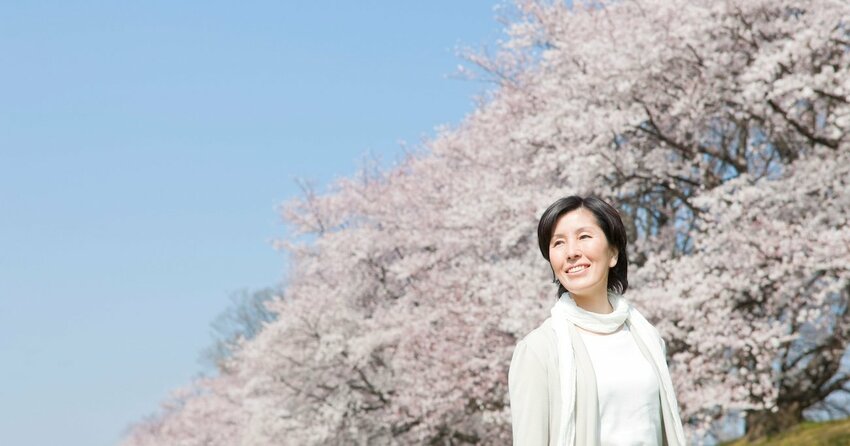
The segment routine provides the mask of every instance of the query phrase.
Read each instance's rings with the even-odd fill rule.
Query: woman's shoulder
[[[557,352],[557,337],[551,325],[551,317],[546,319],[537,327],[530,332],[518,342],[518,347],[523,345],[532,350],[542,358],[549,356],[549,352]]]
[[[629,319],[632,324],[642,328],[644,333],[648,333],[655,337],[659,344],[661,345],[662,352],[666,357],[666,343],[659,330],[651,323],[632,305],[630,308],[630,315]]]
[[[660,334],[655,326],[646,319],[642,313],[633,305],[630,305],[629,312],[629,319],[632,324],[638,324],[647,327],[651,328],[652,332],[660,338]]]

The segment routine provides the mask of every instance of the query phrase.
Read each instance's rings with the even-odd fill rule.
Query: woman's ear
[[[615,267],[618,261],[618,254],[617,250],[612,250],[613,255],[609,263],[609,268],[611,268]]]

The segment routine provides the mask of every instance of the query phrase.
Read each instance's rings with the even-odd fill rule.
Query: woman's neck
[[[589,312],[601,314],[608,314],[613,312],[613,308],[609,302],[606,289],[606,292],[601,294],[599,293],[589,296],[571,295],[577,306]]]

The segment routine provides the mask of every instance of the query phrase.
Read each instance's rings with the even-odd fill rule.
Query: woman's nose
[[[572,243],[568,244],[567,243],[566,252],[567,259],[572,259],[577,258],[581,256],[581,253],[576,244]]]

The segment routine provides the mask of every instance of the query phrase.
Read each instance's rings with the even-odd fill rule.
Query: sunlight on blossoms
[[[837,417],[849,403],[835,397],[848,389],[850,368],[844,359],[850,337],[850,95],[850,3],[842,1],[730,0],[644,0],[594,3],[594,7],[530,0],[521,0],[508,16],[507,39],[491,54],[468,54],[469,70],[496,83],[489,99],[454,128],[447,128],[398,166],[341,180],[323,194],[310,190],[283,205],[282,214],[295,236],[280,242],[293,261],[284,297],[269,303],[278,318],[235,351],[220,375],[194,383],[129,432],[124,445],[417,444],[511,444],[507,373],[514,345],[547,315],[556,295],[550,268],[537,251],[536,224],[547,204],[564,195],[595,193],[616,205],[625,219],[632,247],[629,297],[662,333],[685,427],[693,444],[712,444],[744,434],[756,438],[816,416]]]

